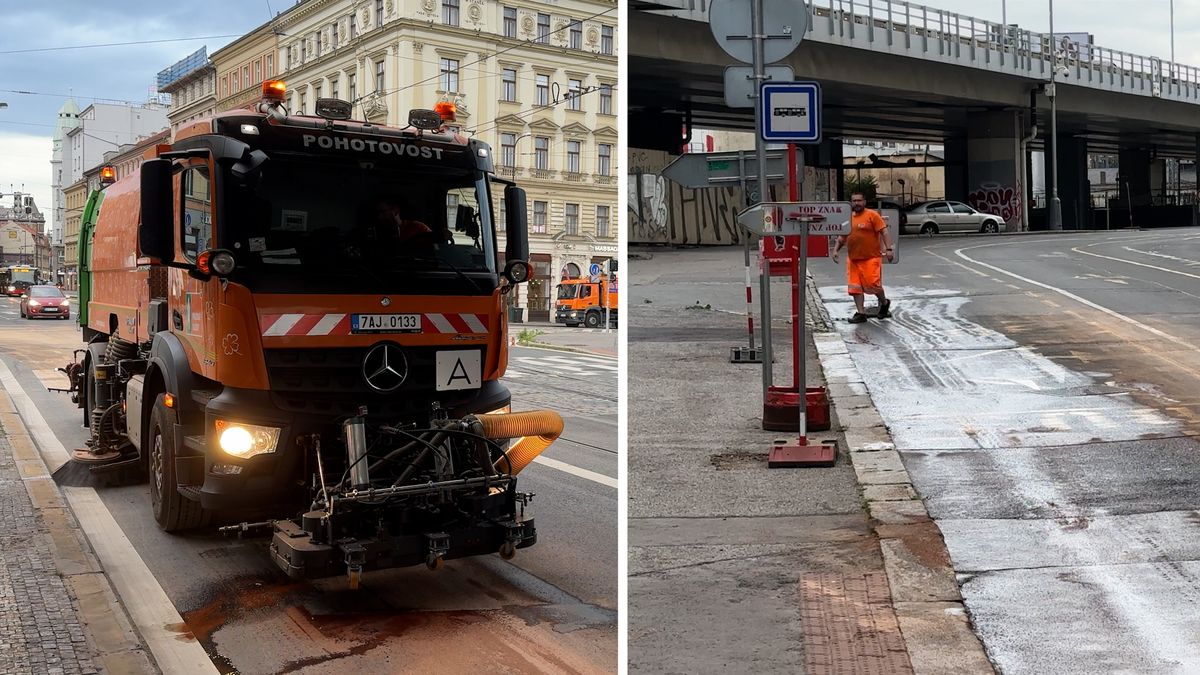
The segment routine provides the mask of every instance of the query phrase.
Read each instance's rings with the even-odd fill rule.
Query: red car
[[[69,300],[58,287],[47,285],[33,285],[21,296],[20,313],[22,318],[31,319],[38,317],[52,317],[66,319],[70,317],[70,305]]]

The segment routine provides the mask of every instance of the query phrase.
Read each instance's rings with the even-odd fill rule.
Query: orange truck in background
[[[409,127],[395,128],[351,120],[351,104],[333,99],[317,100],[317,116],[289,115],[283,107],[284,84],[270,80],[259,103],[185,125],[168,143],[152,149],[138,171],[106,187],[81,235],[84,349],[66,370],[92,438],[72,458],[93,474],[120,471],[148,478],[153,514],[161,529],[174,532],[225,519],[228,531],[269,530],[273,562],[294,579],[346,574],[354,587],[366,570],[424,563],[434,570],[446,559],[495,553],[507,558],[537,541],[534,521],[525,508],[532,495],[517,491],[517,474],[562,433],[562,419],[551,411],[510,413],[510,393],[500,380],[508,362],[504,295],[529,276],[524,190],[494,175],[490,147],[459,132],[451,105],[410,112]],[[499,267],[492,187],[502,184],[507,206],[505,267]]]
[[[561,280],[557,287],[555,322],[574,327],[582,324],[590,328],[602,327],[607,313],[609,327],[616,327],[618,323],[619,291],[614,269],[610,274],[600,274],[594,282],[591,277],[570,278]]]

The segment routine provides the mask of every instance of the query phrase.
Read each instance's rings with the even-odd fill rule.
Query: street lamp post
[[[1057,45],[1054,32],[1053,13],[1053,0],[1049,0],[1050,26],[1050,34],[1049,38],[1052,64],[1050,84],[1047,89],[1047,93],[1050,100],[1050,166],[1048,191],[1049,197],[1047,208],[1047,225],[1049,230],[1062,230],[1062,220],[1061,203],[1058,195],[1057,150],[1056,91],[1057,68],[1058,70]]]

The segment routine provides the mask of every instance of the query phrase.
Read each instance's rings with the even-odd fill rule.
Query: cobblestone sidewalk
[[[39,511],[35,510],[15,462],[11,445],[0,427],[0,672],[61,675],[101,673],[90,656],[91,650],[74,601],[57,566],[51,547],[48,529]]]

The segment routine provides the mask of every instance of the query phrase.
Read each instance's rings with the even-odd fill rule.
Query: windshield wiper
[[[467,281],[481,294],[485,292],[483,288],[472,278],[467,275],[459,268],[447,260],[437,257],[419,256],[421,257],[414,256],[405,259],[417,262],[433,262],[435,266],[440,268],[443,264],[455,272],[458,276]]]

